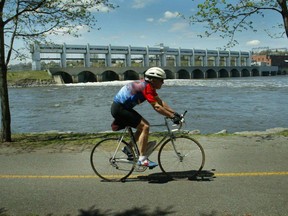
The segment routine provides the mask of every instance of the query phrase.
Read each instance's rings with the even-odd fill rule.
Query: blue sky
[[[179,13],[188,16],[195,12],[196,4],[189,0],[111,0],[120,7],[108,12],[105,8],[101,8],[101,11],[96,13],[99,30],[92,30],[88,33],[84,28],[82,31],[82,36],[78,38],[74,38],[68,35],[62,36],[52,37],[53,41],[58,44],[66,43],[67,44],[75,44],[108,45],[108,44],[120,46],[148,46],[153,47],[157,46],[161,43],[172,48],[180,48],[212,49],[223,48],[227,41],[216,35],[208,38],[200,38],[196,35],[204,31],[204,26],[199,24],[190,26],[187,21],[176,15]],[[234,50],[250,51],[253,47],[288,48],[288,38],[276,39],[271,38],[262,30],[270,25],[275,25],[278,23],[282,23],[280,14],[271,12],[266,18],[257,17],[257,27],[259,31],[256,33],[244,32],[235,36],[240,44],[230,49]]]

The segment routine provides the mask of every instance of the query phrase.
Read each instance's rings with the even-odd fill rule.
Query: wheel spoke
[[[128,177],[133,171],[135,166],[135,162],[133,160],[129,160],[126,154],[121,151],[126,145],[128,149],[130,147],[123,141],[119,143],[117,138],[109,138],[103,140],[96,144],[91,153],[90,159],[91,165],[95,173],[101,178],[108,181],[119,181],[124,179]],[[119,147],[117,152],[115,152],[117,148],[118,143]],[[135,159],[134,152],[131,153]]]
[[[158,158],[159,165],[161,170],[169,176],[173,178],[181,178],[192,177],[196,175],[203,168],[205,161],[205,156],[204,151],[202,147],[199,142],[192,138],[188,137],[177,137],[172,140],[170,139],[165,142],[161,147],[159,151]],[[175,150],[173,149],[175,145]]]

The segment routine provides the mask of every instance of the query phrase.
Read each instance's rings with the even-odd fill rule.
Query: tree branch
[[[17,30],[18,24],[18,18],[16,18],[14,22],[15,23],[14,26],[14,30],[11,37],[10,42],[9,50],[8,51],[6,61],[7,66],[10,60],[13,48],[14,41]],[[19,1],[17,1],[16,14],[18,14],[19,10]]]
[[[36,6],[31,8],[30,10],[29,7],[30,6],[32,5],[30,4],[29,4],[21,11],[17,11],[19,12],[14,14],[16,15],[12,16],[5,21],[4,20],[4,25],[5,25],[15,19],[18,19],[18,17],[27,12],[37,11],[37,9],[41,8],[42,5],[45,5],[43,4],[47,2],[44,0],[45,1],[40,1]],[[19,10],[19,6],[21,1],[17,1],[17,6],[16,6]]]

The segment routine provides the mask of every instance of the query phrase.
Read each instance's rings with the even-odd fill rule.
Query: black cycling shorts
[[[142,116],[137,112],[133,109],[128,109],[126,108],[121,104],[113,102],[113,103],[111,106],[111,112],[112,116],[115,118],[116,125],[117,124],[122,128],[124,128],[126,126],[130,126],[134,128],[136,128],[140,123],[142,119]]]

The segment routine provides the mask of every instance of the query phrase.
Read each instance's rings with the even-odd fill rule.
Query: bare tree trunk
[[[287,0],[277,0],[277,1],[281,8],[282,9],[281,12],[283,20],[285,33],[286,33],[286,37],[288,38],[288,15]]]
[[[282,19],[284,19],[284,23],[286,35],[287,39],[288,37],[288,16],[287,16]]]
[[[0,88],[1,108],[2,117],[1,134],[1,141],[7,142],[11,142],[11,119],[9,103],[8,91],[7,82],[7,66],[5,62],[5,58],[4,33],[3,22],[4,21],[0,20]]]

